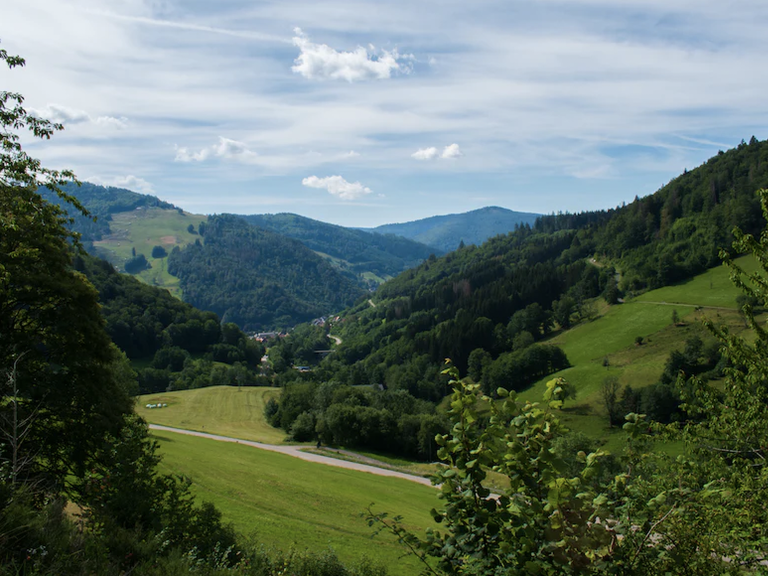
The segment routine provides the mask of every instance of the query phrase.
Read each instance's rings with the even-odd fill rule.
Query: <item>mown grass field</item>
[[[175,296],[180,296],[179,280],[168,273],[165,258],[151,258],[153,246],[163,246],[169,254],[176,245],[181,247],[200,239],[199,235],[190,233],[187,228],[191,223],[196,231],[200,223],[206,220],[206,216],[187,213],[182,214],[175,210],[150,208],[114,214],[110,223],[111,235],[93,243],[112,263],[120,267],[132,256],[132,248],[139,254],[144,254],[152,267],[136,275],[144,282],[169,289]]]
[[[353,563],[365,555],[377,562],[386,565],[392,575],[416,575],[421,571],[413,558],[399,559],[405,551],[384,533],[371,540],[373,533],[361,515],[373,503],[374,509],[402,515],[405,527],[423,534],[425,528],[434,525],[428,510],[439,505],[436,489],[407,481],[307,462],[288,456],[240,445],[164,432],[155,432],[163,458],[162,471],[186,475],[193,480],[193,491],[198,498],[214,503],[241,534],[253,537],[257,543],[285,550],[291,548],[316,551],[331,547],[344,562]]]
[[[140,396],[137,402],[137,413],[151,423],[273,444],[282,444],[286,435],[284,431],[272,427],[264,420],[264,407],[269,398],[279,395],[279,388],[250,387],[236,388],[238,387],[219,386],[213,387]],[[146,404],[167,403],[167,407],[163,408],[147,409]]]

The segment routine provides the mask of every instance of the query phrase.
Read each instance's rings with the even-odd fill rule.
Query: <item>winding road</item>
[[[307,461],[326,465],[369,473],[381,476],[398,478],[422,484],[428,486],[432,486],[431,481],[426,478],[364,464],[342,460],[302,451],[303,446],[274,445],[201,432],[175,428],[161,425],[149,424],[150,430],[182,434],[226,442],[240,444],[259,449],[280,453]]]

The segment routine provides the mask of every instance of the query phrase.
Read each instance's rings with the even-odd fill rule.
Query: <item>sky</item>
[[[25,0],[4,3],[0,20],[0,47],[27,60],[25,69],[0,70],[0,89],[23,93],[29,113],[65,124],[65,129],[46,142],[24,140],[27,150],[49,167],[74,169],[79,179],[152,194],[194,213],[295,213],[340,225],[366,227],[494,206],[537,214],[610,208],[651,193],[682,172],[752,137],[768,139],[768,75],[766,71],[768,3],[754,0],[387,0],[214,0]]]

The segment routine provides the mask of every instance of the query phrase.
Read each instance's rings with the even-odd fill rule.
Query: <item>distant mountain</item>
[[[518,212],[499,207],[487,207],[459,214],[441,215],[404,223],[388,224],[364,230],[381,234],[393,234],[417,241],[445,252],[449,252],[456,249],[462,241],[467,245],[472,244],[479,245],[489,238],[513,231],[516,226],[523,224],[533,225],[540,214]]]
[[[184,300],[199,308],[216,312],[224,322],[233,322],[247,330],[265,330],[277,327],[289,327],[344,308],[366,293],[361,287],[299,241],[250,224],[240,217],[232,215],[209,216],[208,222],[199,225],[199,232],[203,239],[180,249],[175,247],[168,258],[167,271],[179,278]]]
[[[355,274],[362,285],[368,286],[377,284],[419,264],[437,250],[432,247],[394,234],[382,234],[347,228],[288,213],[241,216],[248,223],[298,240],[314,251],[327,258],[337,267]]]

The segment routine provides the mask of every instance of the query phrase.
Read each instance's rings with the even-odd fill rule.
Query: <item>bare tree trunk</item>
[[[3,416],[4,425],[1,431],[11,451],[10,459],[11,463],[11,483],[14,488],[18,485],[20,473],[31,461],[32,457],[24,457],[21,449],[25,439],[31,430],[36,414],[34,410],[27,416],[20,419],[19,410],[20,393],[18,383],[18,365],[26,353],[19,354],[13,363],[11,370],[7,372],[7,380],[11,409],[10,417]]]

